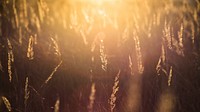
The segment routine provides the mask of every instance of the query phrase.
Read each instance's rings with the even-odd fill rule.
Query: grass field
[[[200,2],[197,0],[0,0],[0,89],[0,112],[199,112],[200,110],[200,6]]]

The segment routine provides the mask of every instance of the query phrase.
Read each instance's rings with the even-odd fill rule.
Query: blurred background
[[[196,0],[89,0],[0,0],[0,89],[0,111],[5,112],[9,111],[16,112],[196,112],[200,111],[200,44],[200,2]]]

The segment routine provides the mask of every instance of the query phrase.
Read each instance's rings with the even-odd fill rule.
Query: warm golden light
[[[200,65],[200,39],[198,38],[200,34],[200,22],[199,18],[200,10],[200,4],[199,0],[0,0],[0,112],[5,112],[9,111],[18,112],[95,112],[194,112],[200,112],[198,97]]]

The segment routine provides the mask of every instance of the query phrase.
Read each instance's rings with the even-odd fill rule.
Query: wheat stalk
[[[4,96],[2,96],[2,99],[4,103],[6,106],[6,107],[8,110],[10,112],[12,111],[11,105],[8,99]]]
[[[27,4],[26,0],[23,0],[23,10],[24,16],[26,19],[27,15]]]
[[[47,79],[46,79],[44,83],[41,87],[42,87],[50,81],[48,80],[51,80],[53,76],[62,63],[62,61],[60,61],[60,62],[54,69]]]
[[[15,23],[17,29],[19,26],[18,16],[16,6],[16,0],[13,0],[13,3],[12,8],[13,6],[13,11],[15,18]]]
[[[60,98],[58,97],[55,103],[54,108],[54,112],[59,112],[60,100]]]
[[[59,56],[61,56],[61,53],[59,49],[58,44],[54,38],[51,38],[52,44],[53,42],[53,47],[55,51],[55,54]],[[57,38],[57,35],[54,37]]]
[[[132,60],[130,54],[129,56],[129,66],[131,73],[131,75],[134,75],[133,66]]]
[[[180,31],[178,33],[179,45],[182,49],[183,47],[183,24],[181,24],[180,29]]]
[[[95,94],[96,90],[95,87],[95,83],[93,83],[91,87],[91,91],[90,94],[89,99],[88,112],[93,112],[93,107],[95,98]]]
[[[165,20],[165,24],[163,32],[164,38],[161,38],[164,40],[162,41],[166,43],[168,48],[171,49],[172,49],[172,43],[173,45],[172,41],[173,43],[172,39],[173,39],[171,32],[171,29],[169,23],[168,25],[166,21]]]
[[[100,39],[100,50],[99,48],[100,53],[100,57],[102,64],[103,65],[101,65],[103,70],[106,71],[107,69],[107,57],[105,53],[104,39],[103,41],[104,37],[105,39],[105,34],[102,32],[97,34],[97,38]]]
[[[8,47],[8,73],[10,83],[12,80],[12,62],[14,62],[14,58],[13,54],[12,47],[11,43],[9,39],[7,39]]]
[[[25,91],[24,96],[24,106],[25,110],[24,111],[26,112],[27,110],[27,101],[29,97],[30,91],[28,89],[29,84],[28,83],[28,77],[26,77],[25,85],[25,89],[24,93]]]
[[[164,72],[165,75],[167,75],[167,71],[162,67],[165,65],[166,65],[166,55],[165,48],[162,42],[161,51],[161,55],[159,59],[156,67],[157,75],[160,75],[161,71]]]
[[[138,69],[138,73],[141,74],[143,73],[144,69],[143,63],[142,60],[142,55],[141,50],[140,43],[138,35],[136,35],[136,32],[133,32],[133,38],[135,43],[136,53],[137,58],[136,56],[137,59],[137,63],[138,67],[137,65]]]
[[[120,69],[115,77],[115,82],[112,89],[112,93],[110,99],[110,103],[109,101],[111,112],[113,112],[116,104],[115,105],[116,99],[116,94],[119,89],[119,84],[118,86],[119,82],[119,76],[121,71]]]
[[[33,48],[34,40],[33,36],[30,36],[28,46],[27,52],[27,56],[29,59],[30,60],[34,59],[34,56],[33,58],[34,54]]]
[[[88,43],[86,37],[86,36],[83,30],[81,28],[80,33],[83,39],[84,44],[87,45],[88,45]]]
[[[173,73],[172,75],[173,70],[172,72],[173,69],[171,65],[168,77],[168,86],[172,85],[171,84]]]

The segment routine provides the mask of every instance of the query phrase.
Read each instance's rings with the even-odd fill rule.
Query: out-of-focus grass
[[[139,112],[176,112],[199,111],[200,100],[198,96],[200,92],[199,88],[200,76],[199,78],[200,68],[200,17],[200,4],[198,0],[162,0],[123,0],[96,1],[88,0],[59,0],[55,1],[51,0],[37,0],[33,1],[23,0],[0,0],[0,23],[1,27],[0,34],[0,95],[2,99],[0,101],[0,111],[19,111],[36,112],[52,111],[56,112],[61,111],[68,112],[85,111],[90,111],[105,112],[109,111],[130,112],[134,111]]]

